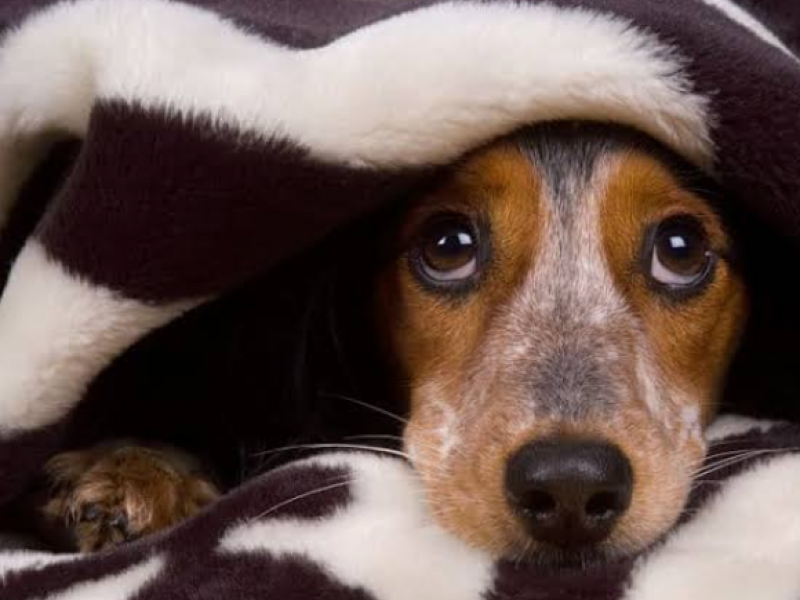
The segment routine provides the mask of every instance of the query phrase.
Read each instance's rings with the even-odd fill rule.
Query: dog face
[[[471,544],[504,556],[611,556],[633,552],[654,541],[674,523],[686,502],[692,475],[704,456],[703,428],[714,414],[717,397],[746,316],[746,291],[733,263],[731,241],[718,214],[686,178],[686,169],[665,151],[605,126],[571,125],[539,127],[494,144],[465,158],[416,203],[398,231],[399,257],[380,277],[377,318],[409,392],[410,420],[404,435],[406,448],[422,478],[432,510],[442,524]]]

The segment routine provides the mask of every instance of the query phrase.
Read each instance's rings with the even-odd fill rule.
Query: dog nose
[[[616,446],[600,441],[547,440],[528,444],[516,452],[507,463],[506,486],[508,498],[515,510],[524,520],[535,539],[564,548],[572,548],[597,544],[609,536],[614,525],[629,507],[632,493],[632,471],[628,459]]]

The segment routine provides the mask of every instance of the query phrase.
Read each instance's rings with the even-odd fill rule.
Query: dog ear
[[[97,459],[96,453],[90,450],[83,451],[74,451],[62,453],[54,456],[44,465],[44,472],[51,486],[57,489],[74,487],[77,482],[83,474],[93,466]]]
[[[55,539],[59,545],[66,544],[71,548],[72,542],[62,542],[65,530],[64,526],[72,527],[80,518],[80,506],[75,496],[74,491],[81,477],[96,463],[97,453],[90,450],[60,453],[54,456],[43,466],[43,473],[49,490],[47,500],[40,508],[41,514],[44,520],[40,521],[40,526],[45,528],[45,535]]]
[[[797,344],[800,337],[800,321],[797,317],[797,308],[800,304],[800,288],[792,276],[794,266],[792,260],[797,251],[796,242],[781,236],[750,215],[748,226],[738,225],[737,239],[743,252],[741,264],[750,300],[750,313],[744,337],[737,355],[730,369],[725,393],[723,397],[725,411],[746,414],[762,418],[800,420],[800,405],[797,401],[797,384],[800,371],[800,355],[797,351]]]

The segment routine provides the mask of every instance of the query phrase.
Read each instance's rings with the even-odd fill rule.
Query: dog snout
[[[626,511],[631,501],[633,478],[630,463],[624,454],[614,445],[601,441],[545,440],[526,444],[508,460],[505,485],[508,498],[515,511],[522,519],[535,540],[566,549],[584,547],[598,544],[609,536],[615,524]]]

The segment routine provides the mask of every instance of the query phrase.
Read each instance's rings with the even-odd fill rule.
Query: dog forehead
[[[617,287],[605,254],[601,222],[607,184],[617,165],[607,143],[580,140],[537,139],[534,144],[521,143],[521,147],[540,181],[540,204],[539,243],[529,271],[505,315],[506,325],[498,330],[498,346],[508,348],[493,360],[507,361],[510,378],[524,385],[531,394],[526,395],[539,415],[569,413],[577,417],[590,407],[593,412],[612,406],[618,394],[616,381],[622,378],[626,326],[631,320],[623,293]]]
[[[526,304],[539,312],[546,311],[554,318],[567,319],[574,318],[582,313],[590,315],[608,302],[618,306],[617,294],[612,293],[615,284],[608,274],[609,267],[602,238],[604,230],[601,225],[607,203],[605,198],[614,162],[606,144],[602,142],[578,140],[565,141],[554,138],[546,138],[522,147],[539,177],[540,220],[536,261],[531,262],[531,271],[524,284],[521,296],[527,300]]]

